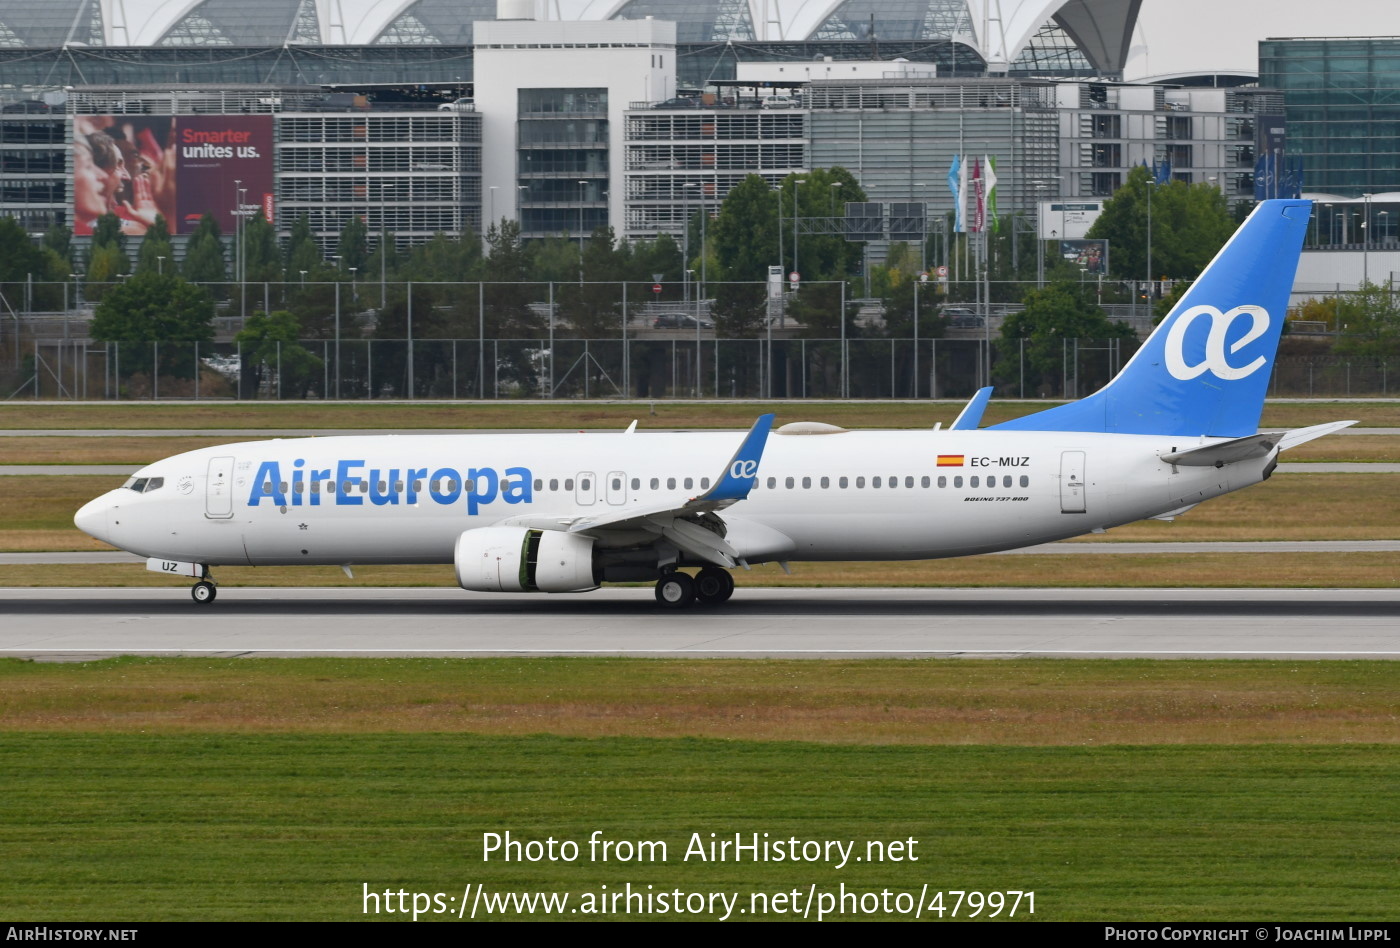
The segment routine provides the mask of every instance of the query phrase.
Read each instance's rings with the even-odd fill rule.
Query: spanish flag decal
[[[959,467],[964,466],[965,455],[937,455],[937,467]]]

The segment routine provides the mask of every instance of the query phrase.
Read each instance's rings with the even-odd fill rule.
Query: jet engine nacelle
[[[559,531],[531,529],[520,527],[483,527],[462,532],[455,544],[454,562],[457,581],[463,589],[492,592],[578,592],[594,589],[599,585],[593,570],[593,539]]]

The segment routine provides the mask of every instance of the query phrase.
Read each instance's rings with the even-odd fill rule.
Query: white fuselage
[[[543,527],[614,509],[687,501],[709,487],[743,437],[737,432],[625,433],[358,436],[261,441],[203,449],[165,459],[139,471],[138,478],[162,478],[161,487],[139,494],[127,487],[108,492],[79,511],[78,525],[93,535],[140,555],[216,565],[451,563],[456,539],[466,530],[505,523]],[[745,561],[919,559],[986,553],[1071,537],[1169,512],[1261,481],[1274,457],[1214,467],[1174,467],[1159,456],[1223,439],[1057,432],[921,430],[769,435],[751,495],[722,511],[729,542]],[[626,544],[628,537],[613,535],[599,543]]]

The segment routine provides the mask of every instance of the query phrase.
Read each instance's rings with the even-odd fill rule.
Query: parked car
[[[798,107],[799,103],[794,97],[783,95],[767,95],[762,101],[762,108],[767,109],[789,109]]]
[[[660,110],[667,109],[698,109],[702,107],[702,103],[699,98],[691,97],[676,97],[654,104],[651,108]]]
[[[657,317],[652,324],[654,329],[684,329],[695,330],[698,322],[699,329],[711,331],[714,327],[714,323],[710,320],[703,318],[698,319],[690,314],[680,313],[668,313]]]
[[[6,104],[0,110],[4,113],[37,113],[46,114],[52,112],[53,108],[48,104],[40,100],[30,99]]]
[[[474,111],[474,99],[470,97],[462,97],[450,102],[446,102],[441,104],[437,107],[439,111]]]

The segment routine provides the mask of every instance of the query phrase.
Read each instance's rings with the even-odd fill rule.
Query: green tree
[[[1062,391],[1064,378],[1078,378],[1082,374],[1066,362],[1066,353],[1079,351],[1067,340],[1079,340],[1081,344],[1115,339],[1136,340],[1136,335],[1128,325],[1108,319],[1101,308],[1094,304],[1083,285],[1066,282],[1059,282],[1027,294],[1025,308],[1006,317],[1003,323],[997,361],[993,370],[994,377],[1004,384],[1015,384],[1020,377],[1021,357],[1024,349],[1025,377],[1024,381],[1026,393],[1039,395],[1068,394]],[[1081,388],[1094,384],[1092,379],[1081,384]]]
[[[222,296],[227,275],[225,251],[218,223],[214,215],[206,213],[201,218],[187,244],[182,270],[182,275],[190,282],[203,285],[213,296]]]
[[[285,309],[268,314],[258,310],[247,319],[245,328],[234,337],[241,347],[241,367],[240,394],[244,397],[254,398],[261,392],[265,379],[279,399],[289,392],[304,399],[316,382],[322,380],[323,360],[300,344],[301,327],[295,315]]]
[[[97,219],[93,232],[83,290],[84,296],[90,300],[101,300],[118,276],[130,272],[130,262],[125,251],[125,239],[121,231],[121,221],[115,214],[107,213]]]
[[[1148,202],[1151,201],[1151,235],[1152,279],[1195,279],[1234,232],[1236,225],[1223,194],[1209,183],[1187,184],[1178,180],[1161,185],[1152,184],[1149,170],[1141,167],[1130,170],[1126,184],[1105,202],[1102,213],[1086,235],[1091,239],[1108,239],[1111,272],[1121,279],[1142,280],[1147,276]]]
[[[611,228],[599,228],[585,244],[582,255],[583,282],[563,282],[556,290],[560,317],[582,338],[615,338],[620,335],[622,298],[621,285],[626,276],[627,255],[618,248]]]
[[[286,249],[285,273],[289,281],[299,282],[303,273],[315,273],[324,263],[322,252],[313,234],[308,215],[303,213],[297,218],[292,227]]]
[[[244,275],[248,283],[279,282],[283,279],[282,255],[279,250],[276,231],[259,210],[246,220],[243,230]]]
[[[161,344],[159,371],[162,376],[193,378],[194,366],[191,349],[178,343],[210,342],[213,338],[214,303],[206,291],[175,275],[146,272],[134,276],[111,289],[96,309],[90,330],[93,338],[100,341],[123,343],[120,353],[121,367],[128,372],[148,372],[152,369],[153,341]]]
[[[352,270],[362,274],[365,270],[369,257],[367,228],[362,217],[358,215],[352,215],[341,230],[337,245],[337,252],[341,259],[339,263],[341,268],[348,272]]]
[[[171,238],[165,218],[157,213],[153,224],[147,230],[142,239],[138,252],[135,273],[152,272],[176,272],[176,266]]]
[[[1362,284],[1358,290],[1339,299],[1336,308],[1336,320],[1340,333],[1333,350],[1339,356],[1347,358],[1387,361],[1396,359],[1400,354],[1400,308],[1394,290],[1368,282]]]

